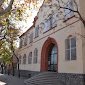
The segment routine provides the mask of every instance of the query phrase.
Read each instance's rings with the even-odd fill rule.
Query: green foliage
[[[12,54],[10,49],[9,48],[9,43],[7,43],[4,39],[3,41],[0,41],[1,42],[3,43],[2,44],[0,48],[1,48],[0,51],[0,57],[5,64],[12,62],[11,61],[11,56]]]
[[[12,61],[13,52],[16,46],[15,45],[17,39],[19,35],[20,30],[19,29],[15,29],[12,25],[11,27],[11,22],[10,24],[9,20],[6,19],[6,21],[4,21],[4,24],[2,26],[3,31],[0,33],[4,34],[5,37],[4,38],[0,40],[0,57],[5,64],[11,63]]]
[[[24,3],[20,4],[19,2],[18,4],[16,0],[15,1],[13,0],[9,0],[11,1],[7,0],[0,0],[0,36],[3,35],[1,39],[0,37],[0,57],[1,57],[3,61],[7,63],[8,62],[10,62],[10,60],[13,54],[14,49],[15,51],[16,46],[15,45],[16,41],[18,38],[20,31],[19,29],[16,29],[16,24],[13,22],[16,21],[14,22],[19,21],[23,21],[21,20],[26,19],[27,16],[28,18],[28,15],[24,17],[23,15],[25,14],[27,9],[30,8],[31,4],[35,4],[33,5],[37,7],[36,4],[37,6],[37,0],[24,0]],[[8,8],[7,6],[4,10],[3,7],[2,5],[5,3],[3,2],[8,3],[6,2],[9,1]]]

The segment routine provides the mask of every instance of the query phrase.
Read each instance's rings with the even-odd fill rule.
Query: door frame
[[[49,47],[50,49],[53,43],[57,48],[57,57],[56,55],[57,59],[57,67],[56,65],[57,71],[55,72],[58,72],[58,46],[56,40],[53,38],[48,37],[48,38],[45,42],[42,48],[41,55],[41,66],[40,70],[43,71],[48,71],[48,61],[49,51]]]

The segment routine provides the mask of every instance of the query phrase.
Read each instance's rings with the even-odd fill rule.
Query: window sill
[[[44,32],[43,33],[43,34],[46,33],[54,28],[55,27],[51,27],[50,29]]]
[[[40,36],[36,36],[36,37],[33,38],[35,39],[39,37]]]
[[[71,16],[70,18],[68,18],[62,22],[66,22],[76,16],[75,15]]]
[[[36,65],[38,63],[32,63]]]
[[[68,62],[74,61],[78,60],[76,59],[74,60],[64,60]]]
[[[26,46],[27,46],[27,44],[23,45]]]
[[[32,41],[30,42],[28,43],[30,44],[34,42]]]

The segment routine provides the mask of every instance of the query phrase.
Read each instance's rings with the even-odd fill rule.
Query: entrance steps
[[[25,79],[25,84],[28,85],[65,85],[63,81],[59,80],[56,72],[43,72],[39,74],[26,80]]]

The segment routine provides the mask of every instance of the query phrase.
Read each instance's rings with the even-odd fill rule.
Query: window
[[[66,57],[65,55],[67,61],[68,60],[76,60],[76,38],[74,37],[69,37],[69,38],[65,40],[65,44],[66,50],[65,49],[66,53]]]
[[[33,41],[33,33],[31,33],[29,37],[29,43],[32,43]]]
[[[56,27],[57,25],[57,21],[59,21],[60,17],[59,19],[59,14],[57,13],[53,13],[52,16],[52,28]],[[54,11],[53,10],[53,12],[54,12]]]
[[[74,15],[74,12],[68,9],[75,9],[73,8],[73,4],[72,0],[69,0],[67,4],[66,3],[66,8],[69,8],[64,10],[65,12],[65,18],[64,19],[66,20],[70,18]]]
[[[19,57],[19,64],[21,64],[21,54]]]
[[[26,64],[26,54],[24,54],[23,59],[23,64]]]
[[[31,64],[32,62],[32,52],[30,52],[28,58],[28,64]]]
[[[45,25],[44,32],[45,32],[52,28],[52,15],[50,15],[48,19],[45,20]]]
[[[20,48],[22,48],[22,47],[23,42],[21,38],[20,40]]]
[[[37,63],[38,51],[36,47],[34,51],[34,56],[33,63]]]
[[[49,51],[48,60],[48,71],[57,71],[56,66],[57,68],[57,55],[58,51],[56,45],[53,44],[53,47],[52,45]]]
[[[39,35],[39,27],[38,25],[35,29],[35,37],[36,39]]]
[[[39,26],[42,30],[43,28],[44,30],[45,26],[44,22],[41,22]]]
[[[24,44],[26,47],[27,43],[27,36],[26,34],[24,41]]]

